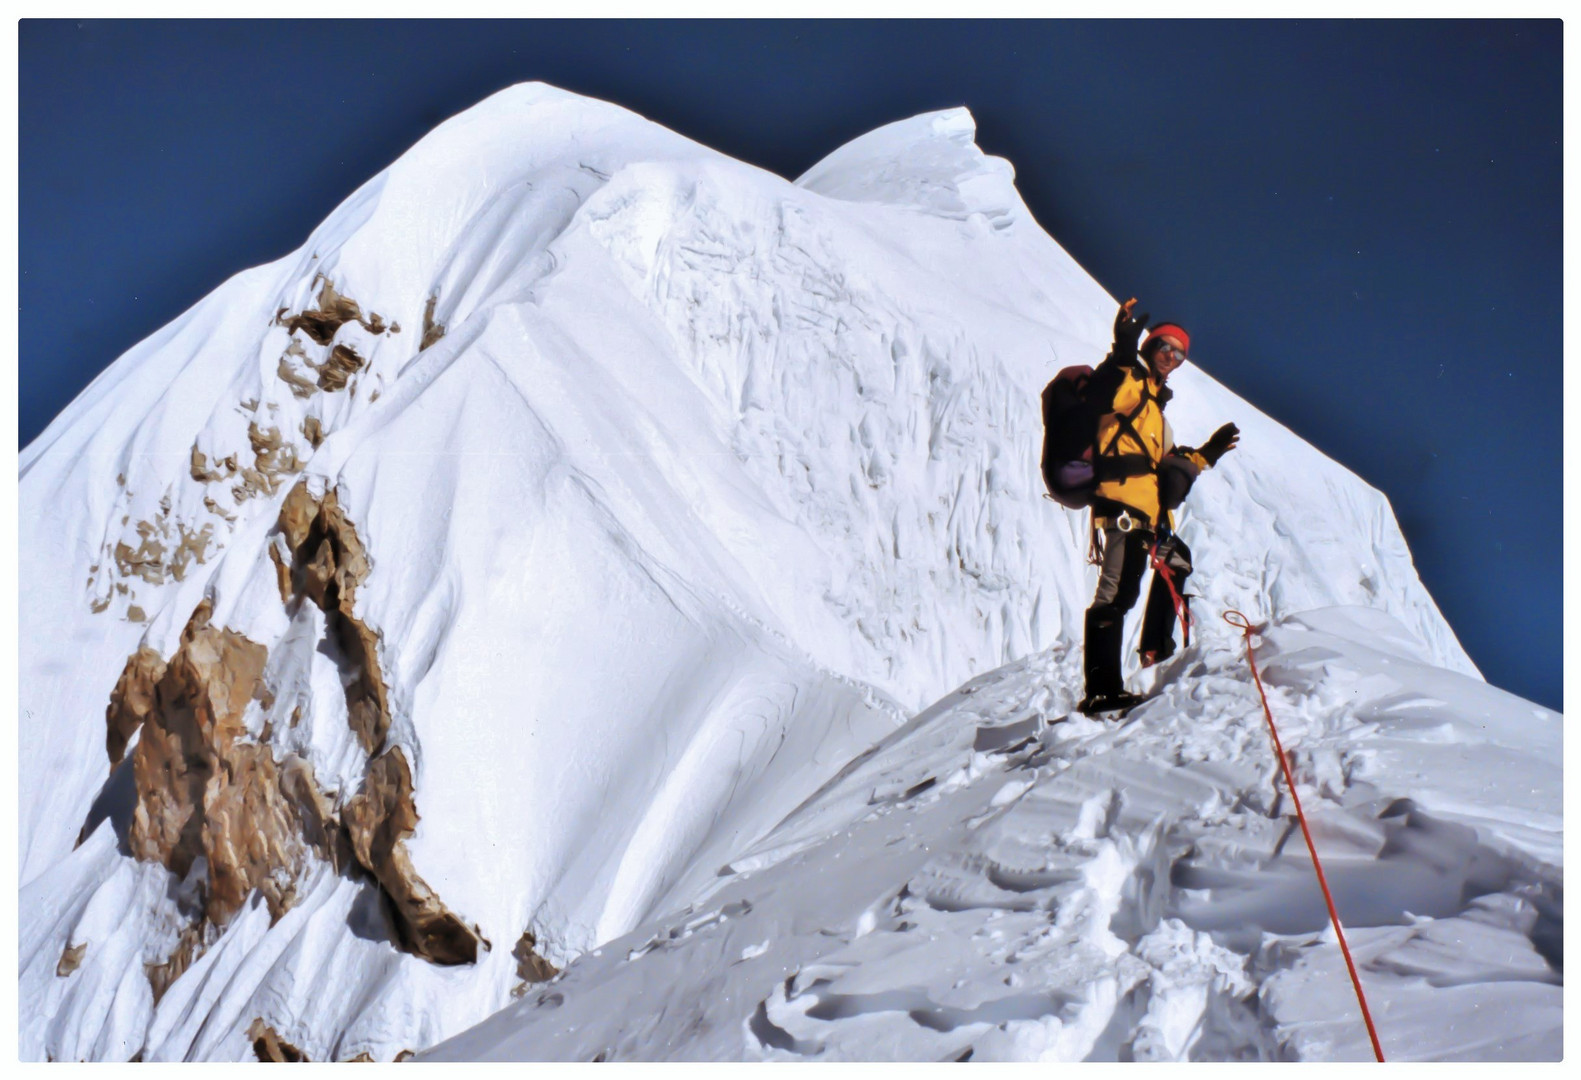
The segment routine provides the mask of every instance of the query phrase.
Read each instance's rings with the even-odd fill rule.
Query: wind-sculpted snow
[[[975,145],[975,123],[965,107],[894,122],[861,137],[830,154],[797,180],[798,186],[836,198],[920,211],[931,216],[968,220],[979,214],[996,228],[1006,228],[1017,220],[1030,221],[1030,217],[1013,184],[1014,170],[1008,161],[983,155]]]
[[[434,1059],[1371,1060],[1371,1048],[1294,815],[1236,634],[1212,632],[1150,679],[1158,695],[1118,725],[1069,716],[1079,658],[1068,648],[1038,654],[971,681],[862,755],[769,835],[726,866],[712,890],[576,961],[561,977],[425,1056]],[[1391,1060],[1551,1059],[1561,1057],[1562,908],[1559,716],[1397,650],[1404,628],[1371,610],[1329,609],[1289,620],[1256,638],[1276,714],[1387,1055]]]
[[[964,109],[898,122],[847,145],[794,184],[706,149],[620,108],[525,84],[448,121],[351,196],[291,256],[237,276],[111,365],[21,456],[22,1053],[30,1058],[230,1058],[262,1052],[383,1060],[434,1044],[510,1002],[513,991],[715,887],[717,871],[913,711],[981,672],[1073,645],[1092,586],[1083,520],[1040,498],[1038,391],[1056,369],[1102,357],[1115,304],[1037,225],[1016,196],[1008,163],[980,154]],[[1390,615],[1426,661],[1476,675],[1420,583],[1384,498],[1197,370],[1183,370],[1171,416],[1183,442],[1235,419],[1243,445],[1197,485],[1181,528],[1196,553],[1205,611],[1232,605],[1279,615],[1344,603]],[[139,861],[128,843],[128,789],[110,764],[139,740],[116,688],[123,672],[174,656],[196,610],[212,628],[267,650],[261,684],[234,721],[236,754],[307,783],[301,829],[342,829],[357,859],[303,836],[248,872],[289,876],[200,924],[219,867]],[[291,494],[335,511],[334,528],[292,525]]]

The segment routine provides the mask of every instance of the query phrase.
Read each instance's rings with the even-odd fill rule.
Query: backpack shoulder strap
[[[1128,434],[1145,450],[1146,445],[1133,423],[1149,402],[1155,400],[1145,378],[1142,382],[1141,398],[1136,407],[1129,413],[1115,412],[1118,424],[1117,429],[1107,448],[1099,450],[1101,456],[1112,456],[1121,434]]]

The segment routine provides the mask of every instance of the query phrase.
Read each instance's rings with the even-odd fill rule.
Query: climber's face
[[[1166,380],[1170,374],[1184,363],[1187,357],[1181,341],[1171,335],[1162,335],[1152,355],[1151,365],[1160,381]]]

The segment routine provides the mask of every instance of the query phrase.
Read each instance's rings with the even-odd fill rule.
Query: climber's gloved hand
[[[1123,361],[1128,362],[1136,358],[1138,346],[1149,318],[1146,312],[1137,317],[1132,314],[1137,300],[1133,297],[1122,305],[1117,315],[1114,326],[1114,354]]]
[[[1232,422],[1224,425],[1215,432],[1199,451],[1210,466],[1215,465],[1222,456],[1238,444],[1239,428]]]

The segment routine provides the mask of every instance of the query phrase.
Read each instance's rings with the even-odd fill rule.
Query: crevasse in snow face
[[[724,865],[902,719],[972,676],[1072,640],[1091,591],[1082,521],[1040,498],[1038,391],[1055,369],[1102,357],[1114,302],[1035,224],[1015,193],[1008,164],[978,152],[965,109],[898,122],[841,148],[795,184],[731,160],[616,107],[534,84],[510,88],[445,123],[350,197],[294,254],[240,274],[114,363],[21,455],[22,1052],[58,1058],[224,1058],[251,1055],[260,1026],[314,1059],[393,1055],[432,1044],[508,1003],[513,987],[698,896]],[[1419,582],[1384,498],[1195,369],[1177,374],[1170,418],[1188,443],[1233,418],[1243,446],[1200,482],[1182,520],[1208,604],[1281,614],[1341,603],[1388,612],[1439,666],[1475,673]],[[281,820],[316,837],[285,856],[220,846],[227,804],[203,784],[156,786],[150,746],[143,778],[103,752],[107,708],[134,654],[175,663],[202,608],[209,625],[267,652],[256,685],[188,693],[154,680],[127,718],[128,763],[151,732],[187,732],[214,775],[236,747],[311,781],[277,804]],[[157,788],[173,830],[212,855],[168,864],[134,857],[128,843]],[[435,964],[397,908],[448,913],[477,943],[475,963]],[[352,574],[346,542],[291,530],[290,493],[340,513],[364,560]],[[237,911],[204,916],[220,874],[238,865],[273,883]],[[335,599],[356,578],[349,612]]]

